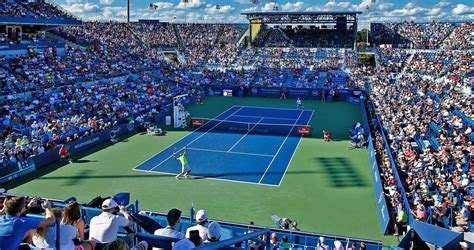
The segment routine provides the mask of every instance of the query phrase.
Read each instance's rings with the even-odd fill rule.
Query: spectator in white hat
[[[324,241],[325,241],[324,237],[321,236],[321,238],[320,236],[317,244],[317,250],[328,250],[330,249],[329,245],[325,244]]]
[[[195,217],[197,224],[198,225],[193,226],[188,228],[186,232],[186,238],[190,239],[190,232],[194,230],[198,230],[199,232],[199,234],[202,240],[205,241],[207,240],[208,229],[206,226],[206,225],[208,221],[207,212],[204,210],[198,210]]]
[[[219,241],[221,236],[221,228],[219,223],[217,222],[211,222],[208,227],[207,239],[206,243],[210,243]]]
[[[340,242],[342,241],[336,240],[334,243],[334,250],[344,250],[344,247],[342,243]]]
[[[172,249],[175,250],[186,250],[191,249],[195,247],[194,243],[187,239],[183,239],[175,243]]]
[[[93,217],[90,222],[90,232],[89,239],[94,240],[98,243],[108,243],[114,241],[117,237],[117,233],[120,227],[124,227],[133,225],[133,221],[130,215],[126,210],[124,206],[120,206],[112,199],[106,199],[102,204],[102,213],[97,216]],[[123,216],[116,215],[119,211]]]
[[[460,249],[463,250],[469,250],[469,247],[467,243],[463,241],[463,242],[458,243],[460,244]]]

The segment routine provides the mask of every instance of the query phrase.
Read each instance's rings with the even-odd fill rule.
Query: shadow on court
[[[80,160],[75,160],[74,163],[84,163],[99,162],[96,160],[92,160],[78,159]]]
[[[38,178],[40,180],[72,180],[76,185],[80,180],[91,179],[117,179],[140,178],[158,178],[169,177],[175,175],[172,173],[166,174],[151,172],[143,174],[129,175],[89,175],[91,170],[84,170],[76,175],[70,176],[46,176]],[[199,176],[192,176],[192,179],[220,178],[231,176],[262,175],[262,172],[230,172],[221,174],[209,173],[199,174]],[[313,173],[317,173],[319,171],[304,170],[306,171],[295,171],[287,172],[287,175],[296,175],[300,174],[304,175]],[[271,172],[267,172],[266,176],[267,175],[277,174],[281,176],[281,173]]]
[[[33,172],[24,176],[14,179],[3,184],[2,187],[8,189],[14,188],[21,185],[44,176],[62,167],[72,167],[68,165],[70,164],[66,164],[62,161],[57,161],[37,169]],[[78,163],[99,162],[95,160],[90,160],[82,159],[101,150],[115,145],[117,143],[112,143],[108,141],[99,144],[90,148],[84,150],[78,153],[73,155],[74,163]],[[135,134],[126,134],[119,137],[120,141],[118,143],[128,142],[128,138]],[[73,178],[78,178],[77,176]]]
[[[344,188],[355,187],[363,187],[368,185],[358,174],[355,170],[353,165],[345,158],[341,157],[321,157],[319,158],[314,158],[314,160],[318,162],[322,169],[321,169],[323,173],[327,174],[330,180],[330,184],[334,187]]]

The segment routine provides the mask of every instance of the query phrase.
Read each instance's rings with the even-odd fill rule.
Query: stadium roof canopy
[[[266,15],[270,16],[291,15],[305,16],[317,15],[345,15],[362,14],[362,12],[354,11],[339,11],[319,12],[286,12],[276,11],[272,11],[270,12],[244,12],[240,14],[243,15]]]
[[[250,22],[254,24],[257,23],[334,23],[338,22],[357,23],[357,15],[363,12],[351,11],[341,11],[319,12],[286,12],[275,11],[271,12],[244,12],[240,15],[245,15]]]

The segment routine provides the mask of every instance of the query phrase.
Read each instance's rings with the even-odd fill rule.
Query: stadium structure
[[[218,249],[470,249],[474,246],[472,200],[474,182],[472,154],[474,140],[472,102],[474,27],[472,22],[416,22],[370,23],[370,47],[361,47],[358,41],[358,12],[243,12],[249,22],[245,24],[201,23],[169,23],[152,20],[133,22],[84,22],[52,2],[12,0],[1,2],[0,14],[0,249]]]

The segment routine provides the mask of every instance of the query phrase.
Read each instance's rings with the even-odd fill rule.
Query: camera
[[[283,229],[289,229],[291,224],[292,224],[292,220],[291,220],[287,218],[282,218],[277,215],[272,215],[271,218],[273,222],[278,228]]]

